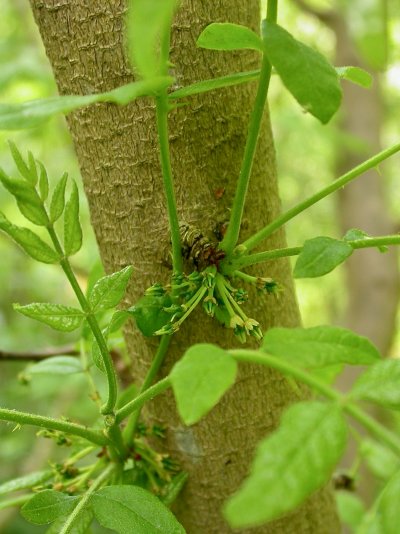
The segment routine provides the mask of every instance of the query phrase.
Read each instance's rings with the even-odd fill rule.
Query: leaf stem
[[[169,377],[166,377],[150,387],[131,401],[126,404],[116,412],[116,422],[119,423],[128,416],[135,411],[139,409],[148,401],[152,399],[162,393],[171,386]]]
[[[166,335],[162,336],[156,353],[139,391],[139,395],[140,395],[147,391],[153,382],[163,362],[171,340],[171,336]],[[124,441],[128,444],[133,441],[138,420],[139,419],[142,407],[139,407],[136,411],[132,412],[129,419],[126,427],[123,433]]]
[[[256,363],[275,369],[298,380],[314,389],[329,399],[341,405],[344,411],[356,419],[366,428],[389,447],[397,454],[400,454],[400,441],[395,434],[391,432],[360,409],[358,406],[351,402],[343,395],[321,381],[316,377],[305,371],[281,359],[264,352],[260,353],[259,351],[238,349],[239,350],[230,350],[229,353],[238,361]]]
[[[92,311],[90,306],[79,284],[68,260],[65,256],[53,226],[52,225],[47,227],[48,232],[57,251],[62,258],[60,264],[82,308],[86,315],[86,319],[89,325],[95,339],[98,344],[104,365],[108,386],[108,397],[106,402],[101,409],[101,413],[104,415],[112,414],[114,410],[117,398],[117,380],[115,370],[113,364],[107,345],[96,318]]]
[[[304,247],[291,247],[289,248],[275,249],[233,259],[228,262],[224,267],[224,273],[228,274],[248,266],[266,262],[279,258],[299,255]],[[400,235],[391,235],[387,236],[375,237],[350,241],[345,241],[354,249],[359,249],[372,248],[389,245],[400,245]]]
[[[171,164],[169,144],[168,117],[169,107],[167,89],[163,89],[156,98],[156,120],[160,153],[160,160],[165,192],[170,230],[171,236],[173,271],[180,274],[183,270],[183,263],[181,249],[181,242],[179,225]],[[170,42],[170,31],[165,32],[165,36],[161,44],[161,62],[163,71],[162,74],[168,74],[168,65]]]
[[[0,510],[2,510],[10,507],[19,506],[22,504],[24,504],[32,498],[33,494],[31,493],[29,494],[21,495],[8,499],[1,501],[0,502]]]
[[[0,408],[0,420],[14,422],[23,425],[25,424],[58,431],[65,432],[66,434],[75,435],[86,439],[90,442],[102,446],[110,445],[109,439],[101,433],[87,428],[81,425],[48,417],[2,408]]]
[[[91,485],[89,489],[85,492],[79,501],[77,505],[73,510],[64,524],[59,534],[67,534],[71,533],[75,522],[88,503],[92,494],[105,482],[109,479],[110,476],[116,468],[116,464],[110,464],[99,476]]]
[[[220,244],[219,248],[225,252],[227,256],[231,255],[238,240],[246,197],[259,135],[264,110],[267,99],[272,67],[268,59],[266,54],[263,54],[261,69],[257,92],[253,109],[251,115],[244,153],[231,212],[228,228],[225,236]],[[267,20],[276,22],[277,14],[277,0],[268,0]]]
[[[241,244],[249,251],[251,250],[261,242],[272,234],[290,220],[312,205],[341,188],[365,172],[374,167],[400,150],[400,142],[391,147],[382,151],[351,170],[321,190],[302,202],[282,214],[258,232]]]

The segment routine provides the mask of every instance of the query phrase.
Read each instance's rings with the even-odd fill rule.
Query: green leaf
[[[314,401],[295,404],[284,413],[280,427],[274,433],[259,444],[249,477],[245,481],[240,489],[229,499],[225,508],[225,516],[233,529],[259,525],[279,517],[293,510],[315,491],[328,482],[334,468],[341,456],[346,445],[347,433],[346,423],[340,410],[337,406]]]
[[[143,78],[152,78],[159,75],[164,66],[160,64],[159,43],[163,43],[168,33],[174,12],[178,4],[178,0],[153,0],[150,2],[147,0],[130,0],[127,18],[127,28],[129,57],[133,66],[137,69]]]
[[[371,236],[367,233],[362,230],[355,228],[353,228],[348,230],[343,238],[346,241],[350,243],[354,241],[358,241],[371,239]],[[376,247],[381,253],[387,252],[388,248],[386,245],[381,245]]]
[[[117,272],[99,279],[94,286],[89,296],[89,302],[93,310],[96,311],[105,310],[117,306],[125,294],[126,288],[133,271],[133,267],[129,266]]]
[[[167,534],[184,534],[185,530],[170,511],[161,502],[157,497],[140,487],[125,485],[105,487],[93,494],[91,501],[97,521],[104,527],[121,534]]]
[[[35,495],[22,507],[21,512],[22,516],[27,520],[32,523],[41,525],[51,523],[59,517],[68,514],[74,507],[78,498],[66,495],[60,492],[52,490],[44,490]]]
[[[379,352],[371,342],[366,338],[346,329],[332,326],[318,326],[309,328],[271,328],[264,335],[262,350],[298,365],[311,368],[327,366],[342,363],[354,365],[366,365],[375,363],[381,359]]]
[[[49,190],[49,182],[46,169],[45,168],[43,164],[39,161],[38,163],[40,168],[39,185],[40,197],[43,203],[44,202],[45,202],[48,196]]]
[[[345,241],[349,242],[363,240],[370,238],[370,235],[362,230],[355,228],[350,228],[346,233],[343,238]]]
[[[33,303],[28,305],[22,306],[18,304],[14,304],[14,309],[26,316],[37,320],[46,324],[57,330],[68,332],[70,332],[78,328],[81,324],[85,316],[81,310],[72,307],[55,304],[43,303]]]
[[[0,168],[0,180],[5,188],[15,197],[19,209],[24,216],[30,221],[37,225],[46,226],[49,221],[42,201],[35,189],[33,185],[25,180],[11,178]]]
[[[201,81],[176,90],[170,93],[167,97],[171,100],[174,100],[190,96],[199,94],[217,89],[228,87],[257,80],[260,74],[260,70],[253,70],[255,71],[242,72],[217,78]]]
[[[91,353],[93,362],[96,366],[101,372],[105,372],[106,370],[105,371],[104,361],[98,344],[96,340],[97,339],[93,339],[91,350]],[[102,332],[106,343],[107,343],[108,335],[108,331],[109,330],[105,329]]]
[[[391,479],[385,487],[378,498],[377,503],[365,516],[362,523],[357,531],[357,534],[398,534],[398,506],[400,491],[400,471],[398,471]]]
[[[139,300],[135,305],[127,310],[135,319],[136,325],[143,335],[148,337],[152,336],[160,329],[169,322],[172,315],[164,311],[164,307],[169,307],[172,303],[170,296],[166,294],[162,296],[146,295]]]
[[[342,67],[336,67],[336,71],[339,77],[339,78],[347,80],[353,83],[361,86],[365,88],[371,87],[373,79],[370,73],[363,69],[358,67],[350,66],[344,66]]]
[[[271,22],[265,21],[263,29],[265,48],[265,53],[281,78],[285,86],[303,108],[309,112],[323,123],[327,123],[339,108],[342,96],[342,92],[336,71],[321,54],[295,39],[285,30],[278,25]]]
[[[22,177],[29,183],[33,186],[35,186],[37,182],[37,175],[35,172],[36,168],[31,170],[27,165],[17,147],[11,140],[8,140],[9,147],[16,166]]]
[[[311,373],[315,377],[326,384],[331,385],[334,383],[337,377],[343,370],[343,364],[337,364],[335,365],[330,365],[322,367],[318,367],[312,368]]]
[[[33,487],[47,480],[52,477],[52,471],[36,471],[24,476],[16,478],[0,484],[0,495],[1,495],[20,490]]]
[[[297,260],[294,270],[294,278],[310,278],[322,276],[330,272],[348,258],[353,253],[353,248],[347,242],[334,239],[327,237],[316,237],[305,242],[302,250]]]
[[[93,520],[94,515],[91,509],[89,508],[80,511],[79,516],[75,520],[73,526],[68,530],[68,534],[91,534],[92,531],[88,530]],[[64,525],[68,518],[67,516],[58,518],[50,527],[46,532],[46,534],[60,534]]]
[[[382,480],[388,480],[400,467],[400,461],[397,455],[393,453],[390,449],[371,439],[364,439],[359,449],[362,457],[363,458],[372,474]]]
[[[400,359],[387,359],[376,364],[365,371],[354,384],[350,393],[351,398],[370,401],[379,405],[389,408],[400,409],[400,390],[399,386],[400,380]]]
[[[165,76],[154,78],[154,79],[127,84],[111,91],[104,93],[83,96],[73,95],[54,97],[26,102],[21,104],[0,104],[0,130],[17,130],[27,128],[35,127],[50,119],[54,114],[63,113],[67,114],[75,110],[95,103],[108,102],[124,105],[137,98],[142,96],[153,95],[157,93],[162,89],[167,87],[172,83],[173,78]]]
[[[236,378],[237,364],[222,348],[209,344],[197,344],[188,349],[181,360],[176,363],[171,372],[170,377],[177,404],[178,412],[187,426],[196,423],[216,405],[225,393],[233,384]]]
[[[49,264],[58,263],[60,259],[58,255],[50,246],[40,239],[37,235],[27,228],[15,226],[0,212],[0,229],[7,234],[30,256],[38,261]]]
[[[241,25],[230,23],[212,23],[205,28],[200,35],[197,41],[197,46],[205,49],[222,50],[253,49],[263,52],[264,48],[262,38],[249,28]]]
[[[342,522],[353,529],[357,528],[361,523],[362,519],[366,512],[365,506],[364,505],[360,498],[355,495],[355,494],[348,491],[339,491],[335,493],[339,516]]]
[[[113,314],[110,321],[108,326],[107,327],[108,333],[112,333],[118,331],[125,324],[126,320],[130,318],[131,314],[126,310],[118,310],[113,313]]]
[[[27,374],[30,375],[44,374],[61,375],[82,373],[84,370],[80,361],[79,358],[70,356],[54,356],[56,357],[47,358],[31,366],[27,370]]]
[[[65,203],[65,191],[68,177],[68,173],[65,172],[57,184],[55,188],[51,199],[50,206],[50,219],[53,223],[59,219],[63,212]]]
[[[82,243],[82,230],[79,219],[79,195],[78,188],[75,181],[72,182],[72,190],[70,198],[65,207],[64,220],[64,248],[66,256],[70,256],[76,253],[80,250]]]

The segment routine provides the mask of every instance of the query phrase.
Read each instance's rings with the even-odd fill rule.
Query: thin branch
[[[75,348],[74,344],[67,345],[58,347],[48,347],[43,349],[39,351],[24,351],[18,352],[2,350],[0,348],[0,361],[40,361],[51,357],[64,355],[73,356],[79,356],[79,351]]]

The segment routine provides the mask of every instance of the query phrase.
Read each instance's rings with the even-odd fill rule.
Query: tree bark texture
[[[141,100],[122,108],[112,105],[96,105],[71,115],[68,122],[74,141],[101,255],[108,273],[132,263],[135,272],[125,303],[132,305],[153,282],[167,282],[170,271],[165,265],[169,236],[156,139],[154,104],[149,100]],[[243,366],[236,384],[213,411],[198,425],[187,429],[176,415],[172,396],[168,394],[150,404],[146,416],[168,427],[166,448],[190,474],[189,480],[174,510],[189,534],[221,534],[232,532],[221,516],[221,506],[239,485],[246,473],[257,442],[276,426],[283,408],[298,398],[281,375],[252,366]],[[179,216],[211,238],[217,224],[228,220],[245,141],[248,119],[256,89],[252,84],[205,94],[188,100],[187,105],[170,113],[170,140]],[[82,0],[30,0],[61,94],[85,94],[113,89],[133,79],[125,58],[122,32],[125,2],[121,0],[91,2]],[[259,29],[259,6],[257,0],[183,0],[173,26],[172,41],[173,74],[179,85],[258,67],[258,56],[249,52],[220,53],[196,49],[195,41],[202,29],[211,22],[229,20]],[[273,143],[269,122],[266,115],[255,163],[243,227],[243,238],[258,229],[279,212]],[[317,493],[300,509],[286,518],[247,532],[275,534],[337,533],[339,528],[330,492],[325,489]],[[251,296],[247,313],[259,321],[264,329],[276,325],[294,326],[300,323],[288,262],[280,261],[268,265],[262,272],[284,284],[286,290],[279,299]],[[227,348],[234,345],[232,334],[198,311],[175,336],[161,374],[165,375],[187,347],[197,342],[211,342]],[[144,339],[132,324],[127,332],[128,346],[139,380],[143,377],[155,352],[157,339]],[[270,247],[284,246],[284,236],[279,232],[269,243]]]

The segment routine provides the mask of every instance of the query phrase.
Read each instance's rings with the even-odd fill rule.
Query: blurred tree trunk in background
[[[380,135],[382,125],[384,120],[379,71],[373,69],[359,53],[346,16],[346,8],[333,10],[318,10],[303,0],[293,0],[296,5],[325,24],[334,32],[336,40],[336,53],[335,64],[339,66],[357,66],[365,69],[373,75],[373,85],[369,90],[351,83],[343,82],[343,99],[340,124],[342,135],[339,143],[337,156],[336,175],[341,175],[367,158],[381,150]],[[360,250],[345,263],[347,307],[342,323],[347,327],[371,339],[385,357],[388,353],[394,338],[397,307],[399,302],[400,291],[397,247],[391,247],[389,251],[383,254],[374,249]],[[373,235],[380,235],[396,233],[396,228],[388,213],[388,204],[385,197],[385,185],[377,169],[372,169],[363,175],[361,179],[353,182],[339,192],[338,215],[342,233],[352,228],[357,228]],[[346,382],[350,381],[352,374],[350,370]]]
[[[132,284],[128,292],[128,304],[133,304],[151,283],[167,281],[170,273],[165,266],[165,251],[168,244],[168,226],[158,158],[154,108],[150,101],[142,100],[122,108],[111,105],[96,105],[73,114],[69,119],[101,255],[108,273],[131,263],[135,268]],[[252,366],[243,366],[236,384],[212,413],[199,424],[188,429],[178,420],[171,395],[164,396],[150,405],[148,415],[168,429],[166,448],[191,475],[175,510],[189,534],[221,534],[232,532],[221,517],[221,506],[245,476],[257,442],[276,426],[282,409],[299,397],[285,379],[273,372]],[[170,114],[172,159],[180,216],[211,237],[217,224],[228,218],[247,130],[247,123],[255,92],[253,84],[202,95],[189,101],[189,105],[174,111]],[[30,0],[61,94],[106,91],[133,79],[125,60],[122,31],[125,1],[98,0],[92,3],[73,0]],[[177,83],[181,85],[257,66],[258,56],[250,52],[223,54],[195,49],[196,38],[204,27],[213,21],[232,21],[259,29],[259,2],[235,0],[183,0],[173,28],[172,60]],[[249,192],[249,205],[245,215],[247,236],[279,213],[274,150],[269,122],[266,114]],[[267,534],[335,534],[340,530],[330,490],[321,490],[296,512],[274,523],[250,531]],[[300,324],[288,262],[269,264],[268,274],[285,284],[286,290],[280,299],[268,301],[252,296],[247,311],[264,326]],[[232,334],[200,312],[190,319],[173,339],[163,375],[190,344],[206,341],[224,346],[232,346]],[[127,334],[128,347],[139,379],[144,375],[157,345],[154,339],[146,340],[132,327]],[[277,233],[268,243],[272,249],[285,244],[283,233]]]
[[[380,134],[384,120],[384,111],[380,82],[380,72],[365,61],[357,49],[346,15],[346,9],[318,10],[303,0],[293,0],[296,5],[328,26],[335,33],[336,45],[335,65],[340,66],[358,66],[373,74],[373,86],[367,89],[351,83],[343,82],[343,98],[340,123],[341,133],[336,160],[336,176],[343,174],[367,158],[381,150]],[[347,305],[342,322],[345,326],[370,339],[378,348],[383,356],[388,356],[396,331],[396,320],[400,291],[397,247],[390,247],[386,253],[381,253],[375,249],[360,250],[349,258],[345,264]],[[378,169],[372,169],[338,192],[338,218],[342,234],[354,227],[373,235],[396,234],[396,225],[390,218],[384,183]],[[368,502],[374,494],[374,480],[369,471],[363,468],[359,474],[359,494]],[[338,387],[347,392],[360,372],[360,368],[348,366],[338,379]],[[342,463],[345,468],[350,468],[355,461],[358,445],[352,442]],[[370,410],[376,418],[388,417],[375,407]]]

